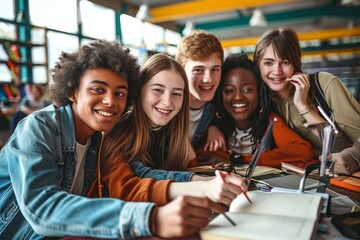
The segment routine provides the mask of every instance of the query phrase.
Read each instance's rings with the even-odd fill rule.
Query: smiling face
[[[222,62],[219,58],[217,53],[213,53],[205,61],[199,61],[187,60],[184,66],[185,71],[188,79],[189,84],[189,88],[191,96],[190,101],[190,107],[194,108],[198,108],[203,106],[207,102],[212,100],[219,85],[221,76],[221,66]]]
[[[85,144],[88,138],[89,138],[97,131],[101,131],[106,132],[110,130],[123,113],[126,106],[128,87],[128,81],[112,70],[104,68],[98,68],[85,71],[80,80],[79,86],[75,91],[73,95],[70,99],[74,116],[76,131],[76,138],[79,143]]]
[[[144,111],[151,121],[153,127],[164,126],[172,120],[178,113],[181,109],[183,103],[184,95],[184,88],[185,86],[184,81],[178,73],[174,71],[170,70],[166,70],[160,72],[155,75],[148,81],[144,85],[141,92],[142,102],[142,107]]]
[[[286,81],[286,79],[291,78],[294,73],[294,67],[288,60],[279,58],[275,53],[271,44],[265,51],[264,57],[260,60],[259,66],[261,74],[262,79],[265,83],[270,89],[278,94],[281,98],[285,99],[290,96],[290,92],[291,84],[290,82]]]
[[[234,68],[227,73],[224,79],[224,84],[222,93],[223,95],[223,103],[226,110],[232,117],[235,121],[237,128],[241,130],[249,129],[249,119],[252,113],[256,110],[258,105],[258,101],[257,82],[254,74],[250,71],[246,69],[242,68]]]

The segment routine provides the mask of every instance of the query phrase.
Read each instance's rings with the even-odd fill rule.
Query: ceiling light
[[[349,6],[353,6],[360,5],[360,0],[341,0],[341,5]]]
[[[187,21],[184,28],[182,32],[183,35],[186,36],[190,34],[194,29],[195,31],[195,26],[193,22],[191,21]]]
[[[251,18],[249,22],[249,25],[252,26],[259,26],[259,27],[263,26],[267,26],[268,23],[261,9],[255,9]]]
[[[146,20],[151,18],[151,16],[148,3],[146,2],[144,2],[139,8],[138,13],[137,11],[136,18],[137,18],[141,20]]]

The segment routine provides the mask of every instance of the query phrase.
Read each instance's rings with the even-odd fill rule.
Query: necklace
[[[163,127],[160,125],[156,127],[152,127],[151,130],[153,131],[157,131],[161,129]]]
[[[190,110],[193,111],[198,111],[203,109],[205,107],[203,106],[199,108],[194,108],[190,107]]]

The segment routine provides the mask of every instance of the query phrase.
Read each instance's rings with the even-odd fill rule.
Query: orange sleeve
[[[304,140],[286,125],[279,115],[272,113],[271,112],[270,117],[272,118],[276,117],[277,119],[273,129],[273,136],[275,143],[276,147],[270,151],[262,153],[259,160],[258,165],[262,165],[279,168],[281,167],[281,162],[289,162],[303,160],[308,160],[313,159],[313,152],[310,143]]]
[[[115,169],[106,175],[102,175],[101,179],[104,186],[108,189],[109,193],[109,197],[116,198],[126,201],[143,202],[153,202],[157,205],[160,206],[164,205],[170,201],[168,195],[169,187],[173,180],[156,180],[152,178],[140,178],[135,176],[131,168],[125,162],[121,162]],[[97,189],[97,181],[95,181],[90,190],[89,195],[90,197],[94,197],[98,196]]]

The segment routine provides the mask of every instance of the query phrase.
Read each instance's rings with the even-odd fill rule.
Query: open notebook
[[[200,231],[201,239],[205,240],[238,239],[264,239],[268,240],[273,239],[296,239],[300,240],[305,239],[312,239],[316,232],[318,220],[322,204],[322,199],[320,195],[301,193],[303,194],[265,192],[257,191],[251,191],[247,193],[254,204],[250,204],[242,194],[235,198],[231,204],[229,210],[226,215],[237,225],[233,227],[226,218],[221,214],[214,218],[207,227]]]

